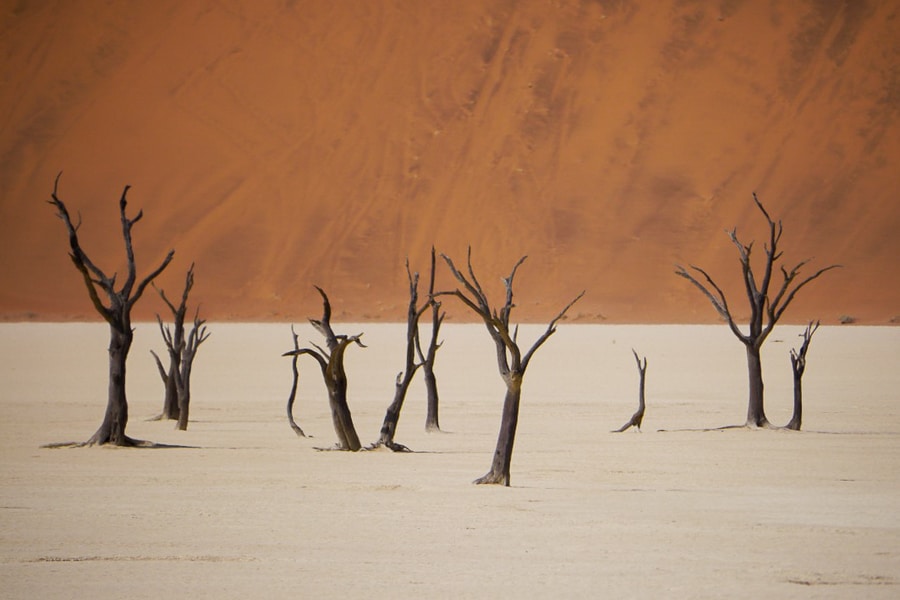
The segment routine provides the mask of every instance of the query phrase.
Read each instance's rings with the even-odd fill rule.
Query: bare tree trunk
[[[133,341],[133,332],[129,325],[123,328],[111,327],[109,350],[109,372],[108,401],[103,421],[100,427],[86,443],[88,445],[101,445],[109,443],[120,446],[133,445],[133,440],[126,435],[125,431],[128,419],[128,408],[125,389],[127,356]]]
[[[173,359],[170,355],[170,365],[165,380],[165,389],[164,404],[160,419],[171,420],[178,420],[180,415],[178,399],[178,393],[176,379],[176,375],[180,367],[180,359]]]
[[[394,397],[386,412],[378,441],[373,446],[382,445],[395,451],[409,451],[405,445],[394,443],[394,437],[402,408],[410,385],[421,363],[416,362],[416,351],[418,340],[418,326],[421,315],[428,306],[428,303],[420,310],[418,306],[418,273],[411,273],[408,260],[406,264],[409,286],[409,300],[407,314],[406,347],[404,370],[398,374],[395,383],[395,392]]]
[[[802,374],[800,374],[795,370],[793,374],[793,407],[792,418],[785,427],[785,429],[797,431],[801,430],[802,420]]]
[[[764,385],[762,375],[762,366],[760,354],[760,349],[754,345],[748,344],[746,347],[748,365],[749,389],[748,411],[746,424],[750,427],[768,427],[769,423],[764,410]]]
[[[380,433],[379,441],[372,446],[376,446],[382,445],[394,451],[409,451],[409,447],[395,442],[394,438],[400,414],[408,389],[413,377],[412,373],[408,372],[398,374],[395,385],[395,392],[394,397],[386,412]]]
[[[179,367],[172,364],[172,358],[170,354],[170,366],[168,372],[163,365],[161,360],[155,351],[151,349],[150,352],[154,359],[164,386],[164,402],[163,411],[158,415],[148,420],[153,421],[178,419],[178,410],[177,387],[176,379],[174,374]]]
[[[441,311],[441,303],[435,299],[435,269],[436,255],[434,247],[431,248],[431,272],[429,286],[429,299],[431,307],[432,321],[431,335],[426,353],[422,362],[423,377],[426,390],[427,406],[425,429],[429,432],[440,431],[439,418],[439,396],[436,377],[434,369],[437,351],[440,347],[439,333],[445,315]]]
[[[505,396],[499,434],[490,470],[483,476],[475,480],[474,484],[500,484],[506,486],[510,486],[511,461],[517,428],[521,394],[522,377],[511,377],[507,381],[507,391]]]
[[[793,411],[791,419],[785,428],[791,430],[800,431],[802,423],[802,378],[805,371],[806,361],[806,357],[812,337],[819,326],[819,321],[809,323],[802,335],[803,342],[799,351],[791,350],[791,361],[793,376]]]
[[[347,380],[341,365],[341,375],[331,375],[328,380],[332,382],[328,387],[329,391],[329,401],[332,413],[332,418],[336,433],[339,439],[339,444],[341,449],[357,452],[362,447],[353,422],[347,399]]]
[[[184,379],[178,394],[179,416],[176,427],[179,430],[186,431],[188,427],[190,401],[191,397],[190,390],[190,367],[186,367],[183,372]]]
[[[292,385],[287,404],[286,410],[290,426],[295,433],[302,438],[307,436],[295,421],[293,414],[293,406],[295,401],[298,384],[299,376],[298,362],[299,354],[292,355]],[[292,326],[291,330],[294,347],[294,352],[299,352],[298,336]]]
[[[177,430],[187,430],[189,419],[189,412],[191,397],[191,382],[192,366],[199,347],[209,336],[205,326],[205,320],[201,320],[198,313],[195,317],[192,329],[184,346],[179,374],[177,379],[178,387],[179,418],[177,424]]]
[[[426,362],[423,366],[423,378],[426,390],[427,406],[425,429],[429,432],[440,431],[439,416],[439,396],[435,373],[432,365]]]

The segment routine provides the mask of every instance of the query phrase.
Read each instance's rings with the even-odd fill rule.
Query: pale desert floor
[[[42,449],[41,444],[89,438],[100,422],[105,404],[106,328],[100,324],[0,324],[0,596],[12,598],[321,598],[340,597],[897,598],[900,588],[900,328],[822,327],[813,340],[805,378],[805,432],[731,430],[714,432],[657,430],[714,427],[744,420],[746,386],[743,349],[724,326],[647,326],[563,325],[536,356],[526,377],[510,488],[470,484],[487,470],[494,447],[503,393],[488,337],[482,326],[446,324],[438,364],[443,434],[425,434],[422,386],[414,384],[401,417],[397,440],[418,451],[410,454],[316,452],[335,441],[318,368],[311,361],[301,363],[303,382],[294,415],[313,439],[300,439],[288,428],[284,409],[290,382],[290,325],[211,325],[212,335],[195,362],[191,429],[178,433],[168,422],[147,422],[162,406],[162,386],[147,348],[162,349],[155,324],[141,323],[129,363],[130,435],[190,447],[163,449]],[[402,362],[404,337],[401,325],[336,326],[339,332],[364,334],[367,347],[348,351],[351,408],[362,440],[374,441]],[[799,345],[799,327],[782,326],[768,341],[764,354],[769,416],[779,425],[789,419],[791,386],[788,350]],[[611,434],[636,408],[638,375],[631,348],[649,357],[644,433]],[[301,340],[319,341],[309,325],[301,325]],[[531,341],[542,328],[527,326],[519,338]]]

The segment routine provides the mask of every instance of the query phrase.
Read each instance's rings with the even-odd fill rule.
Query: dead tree
[[[792,417],[785,429],[798,431],[801,429],[802,417],[802,379],[806,365],[806,357],[812,337],[819,326],[819,321],[808,323],[803,335],[803,342],[799,350],[792,349],[790,354],[793,377],[794,400]]]
[[[647,360],[645,356],[642,360],[638,355],[635,350],[632,350],[638,367],[640,379],[639,382],[639,403],[637,411],[633,414],[629,421],[621,427],[613,432],[616,433],[623,432],[633,426],[636,430],[640,432],[641,425],[645,410],[645,378],[647,367]]]
[[[283,356],[309,355],[319,363],[328,393],[334,428],[338,438],[337,449],[353,451],[360,451],[361,445],[353,423],[347,400],[347,378],[344,367],[344,353],[349,345],[354,344],[365,347],[360,340],[362,334],[351,336],[334,334],[330,323],[331,307],[328,298],[324,291],[316,285],[316,288],[323,298],[324,312],[321,320],[308,319],[314,328],[326,338],[327,351],[315,345],[311,348],[301,348],[286,352]]]
[[[431,272],[428,291],[432,317],[430,338],[426,352],[422,352],[419,335],[416,339],[418,351],[422,359],[422,367],[427,399],[427,407],[425,429],[430,432],[440,431],[439,418],[439,399],[436,376],[434,370],[436,354],[441,345],[439,341],[439,333],[445,314],[441,309],[441,303],[434,298],[435,275],[435,250],[432,246],[431,253]]]
[[[186,340],[182,339],[181,346],[177,349],[173,331],[162,322],[161,318],[157,315],[160,330],[170,355],[177,353],[180,357],[177,369],[169,374],[170,378],[174,380],[175,385],[178,414],[176,428],[183,431],[187,429],[189,418],[189,411],[191,395],[190,390],[190,381],[193,362],[199,347],[209,336],[204,320],[199,319],[199,307],[193,321],[193,325]],[[154,352],[158,367],[161,371],[161,362]]]
[[[427,301],[422,307],[418,307],[418,291],[419,273],[411,273],[407,259],[406,268],[409,285],[409,300],[407,314],[406,347],[404,370],[396,376],[394,398],[386,411],[379,439],[372,447],[384,446],[394,451],[409,451],[408,447],[394,441],[396,429],[408,389],[418,369],[422,366],[422,362],[417,362],[416,349],[421,358],[421,349],[418,345],[418,326],[420,318],[429,305]]]
[[[148,445],[147,443],[130,438],[125,432],[128,418],[128,407],[126,395],[126,364],[134,333],[131,321],[131,310],[142,296],[147,286],[169,265],[175,252],[170,250],[159,266],[138,282],[132,240],[132,228],[142,217],[142,210],[133,219],[126,216],[127,193],[131,186],[125,186],[119,202],[119,210],[127,263],[127,274],[121,286],[117,289],[117,274],[108,277],[83,251],[78,236],[79,223],[73,223],[65,205],[58,196],[59,173],[56,178],[50,202],[56,209],[58,217],[63,221],[68,232],[71,260],[82,276],[89,296],[95,309],[110,326],[108,399],[104,419],[100,427],[84,445],[111,444],[121,446]],[[108,304],[102,303],[101,293],[107,297]]]
[[[518,325],[510,332],[510,317],[513,307],[513,281],[517,270],[527,257],[523,257],[515,264],[509,277],[502,280],[506,290],[505,303],[499,311],[492,309],[485,293],[474,273],[471,261],[471,247],[468,251],[468,278],[460,272],[448,256],[441,254],[454,276],[464,289],[438,293],[437,295],[454,295],[481,318],[495,344],[499,371],[507,389],[503,409],[497,444],[489,472],[473,482],[477,484],[502,484],[509,487],[511,460],[517,425],[523,377],[534,354],[556,330],[556,324],[585,293],[580,293],[550,322],[546,330],[523,356],[517,341]]]
[[[303,431],[295,421],[293,414],[293,406],[295,401],[299,377],[298,361],[299,355],[299,349],[298,337],[292,325],[291,329],[294,348],[294,353],[292,357],[292,373],[293,377],[291,390],[288,399],[286,411],[289,423],[293,431],[300,437],[307,437]]]
[[[745,425],[749,427],[771,427],[765,413],[761,357],[761,347],[782,315],[801,289],[824,273],[840,265],[829,265],[802,279],[798,279],[802,268],[809,260],[801,261],[789,270],[781,265],[782,282],[775,288],[771,287],[774,270],[782,255],[778,247],[783,230],[781,221],[774,223],[754,192],[753,198],[756,205],[767,221],[769,232],[768,242],[764,245],[765,257],[762,276],[758,281],[751,265],[752,242],[746,246],[738,240],[735,228],[727,232],[739,255],[745,289],[750,308],[749,324],[747,333],[742,332],[736,323],[723,291],[703,268],[691,265],[691,269],[702,276],[700,280],[681,265],[676,265],[676,274],[688,280],[704,294],[722,318],[726,321],[734,335],[744,344],[748,361],[749,393],[747,419]]]
[[[165,388],[164,403],[162,413],[152,420],[179,420],[179,404],[177,384],[176,380],[181,369],[182,356],[185,346],[184,322],[187,311],[187,300],[193,285],[193,273],[194,265],[192,264],[186,275],[184,288],[180,303],[177,307],[170,301],[163,290],[153,286],[172,313],[173,319],[170,344],[166,337],[166,332],[162,330],[162,321],[157,313],[157,318],[168,350],[169,362],[168,371],[164,368],[162,362],[157,354],[151,350]]]
[[[178,390],[179,404],[179,417],[177,426],[178,430],[186,430],[189,418],[190,394],[190,385],[193,362],[198,348],[209,336],[205,326],[205,320],[199,319],[199,307],[194,319],[192,329],[188,336],[182,360]]]

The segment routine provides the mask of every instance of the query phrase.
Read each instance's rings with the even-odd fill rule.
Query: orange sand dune
[[[900,315],[900,200],[900,72],[898,3],[892,0],[843,2],[521,1],[400,2],[159,2],[81,2],[3,3],[0,25],[0,316],[7,319],[96,319],[66,252],[65,232],[45,202],[61,169],[61,198],[82,215],[81,235],[90,256],[110,270],[122,269],[116,200],[128,183],[130,206],[147,214],[135,230],[138,264],[146,273],[174,246],[177,258],[159,284],[175,295],[191,262],[198,264],[194,299],[213,320],[298,320],[321,310],[313,283],[326,288],[341,319],[401,320],[406,299],[405,260],[425,272],[431,244],[462,262],[469,244],[481,279],[494,284],[523,253],[531,256],[516,280],[522,318],[547,319],[583,288],[588,292],[571,316],[613,322],[709,322],[717,316],[695,289],[672,273],[675,262],[702,264],[741,302],[736,255],[723,230],[732,226],[761,253],[765,224],[751,202],[753,190],[785,225],[783,247],[789,264],[814,256],[808,271],[836,261],[846,266],[815,283],[787,313],[786,320],[857,318],[860,323],[886,323]],[[150,296],[138,308],[145,319],[164,307]],[[450,318],[468,318],[456,305]],[[442,268],[440,286],[452,284]]]

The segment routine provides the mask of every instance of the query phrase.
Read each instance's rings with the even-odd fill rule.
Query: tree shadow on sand
[[[195,446],[179,444],[168,444],[136,439],[128,437],[125,444],[116,445],[100,444],[91,441],[81,442],[61,442],[45,444],[40,446],[41,449],[80,448],[96,446],[101,447],[107,446],[115,448],[133,448],[156,449],[200,449],[200,446]]]

